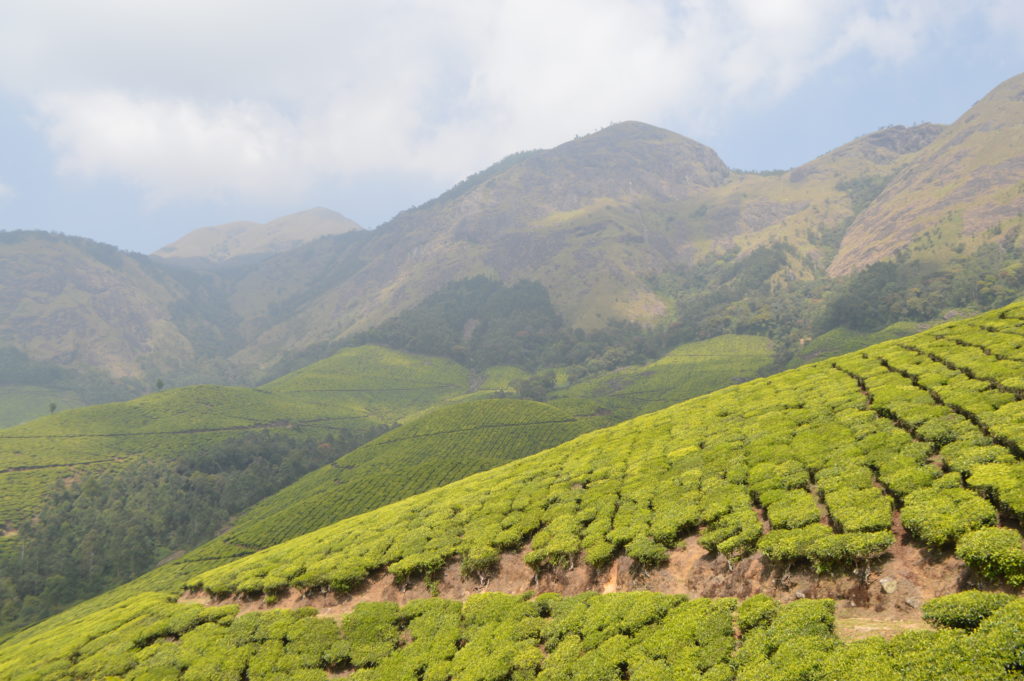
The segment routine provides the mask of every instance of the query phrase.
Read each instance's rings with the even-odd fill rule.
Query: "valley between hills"
[[[1024,674],[1024,302],[1024,75],[1001,84],[952,124],[884,127],[792,170],[754,174],[728,168],[708,146],[644,123],[624,122],[551,149],[517,153],[370,231],[327,209],[199,230],[147,257],[70,235],[0,232],[0,679],[259,680],[350,678],[392,680],[632,679],[789,680],[1014,679]]]

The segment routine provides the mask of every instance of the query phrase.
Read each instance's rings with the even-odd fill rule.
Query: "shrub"
[[[818,522],[820,518],[820,513],[813,496],[802,488],[777,492],[767,492],[762,495],[762,499],[767,505],[768,518],[773,528],[796,528]]]
[[[876,531],[889,528],[892,521],[892,500],[875,487],[868,487],[861,489],[839,489],[825,494],[825,501],[831,515],[841,530],[845,532]]]
[[[994,580],[1002,579],[1014,587],[1024,585],[1024,551],[1020,534],[1010,528],[989,527],[967,533],[959,541],[956,548],[956,555],[986,578]]]
[[[889,529],[876,532],[856,532],[826,535],[813,543],[809,548],[808,556],[818,572],[825,572],[860,561],[880,556],[894,542],[894,535]]]
[[[737,624],[741,632],[745,633],[755,628],[770,625],[779,611],[779,603],[765,594],[758,594],[747,599],[741,603],[737,611]]]
[[[965,533],[997,522],[997,513],[992,504],[975,494],[962,488],[945,488],[931,487],[918,490],[907,495],[901,514],[904,526],[917,538],[934,547],[939,547],[954,542]]]
[[[924,619],[934,626],[967,629],[973,629],[991,614],[1011,601],[1014,597],[1004,593],[970,590],[933,599],[924,604],[922,611]]]

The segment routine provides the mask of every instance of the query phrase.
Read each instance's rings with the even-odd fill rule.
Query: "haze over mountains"
[[[362,229],[359,225],[337,212],[324,208],[314,208],[263,223],[243,221],[198,229],[153,253],[157,257],[177,260],[208,261],[215,263],[236,262],[243,257],[249,262],[281,253],[325,235],[339,234]]]
[[[786,291],[800,282],[826,282],[887,259],[925,258],[935,271],[946,271],[992,242],[1011,249],[1019,246],[1024,174],[1024,75],[1006,81],[951,126],[890,127],[863,136],[800,167],[782,173],[748,173],[727,168],[713,150],[680,135],[638,122],[620,123],[552,149],[515,154],[369,232],[335,213],[318,208],[257,226],[246,222],[197,230],[147,258],[73,238],[37,233],[8,233],[0,244],[0,343],[34,360],[62,367],[97,370],[115,378],[147,382],[172,376],[176,384],[199,380],[246,381],[292,353],[371,329],[451,282],[481,274],[509,284],[524,278],[542,283],[568,326],[596,330],[618,319],[646,324],[686,323],[688,314],[678,299],[678,278],[718,258],[737,265],[760,248],[774,249],[774,269],[736,295],[737,302],[755,291]],[[198,258],[214,263],[237,263],[230,271],[201,271],[183,265]]]

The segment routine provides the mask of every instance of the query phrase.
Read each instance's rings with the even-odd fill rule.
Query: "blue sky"
[[[197,227],[240,219],[265,220],[318,205],[334,208],[370,228],[435,195],[466,176],[517,150],[548,147],[620,120],[643,120],[708,143],[732,167],[747,169],[789,168],[886,124],[950,123],[998,83],[1024,70],[1024,4],[1018,0],[955,2],[948,0],[636,0],[487,1],[237,0],[6,0],[0,4],[0,229],[44,229],[80,235],[147,253]]]

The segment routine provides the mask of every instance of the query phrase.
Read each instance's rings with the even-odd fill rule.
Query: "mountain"
[[[232,314],[224,307],[216,282],[203,275],[180,273],[139,254],[128,253],[86,239],[39,232],[0,232],[0,347],[14,348],[29,360],[62,367],[103,372],[108,378],[141,380],[194,372],[201,364],[238,341],[231,329]],[[31,377],[23,377],[23,382],[32,383]]]
[[[728,170],[712,150],[682,136],[638,122],[620,123],[552,149],[511,156],[422,206],[407,211],[360,239],[334,237],[263,262],[238,281],[231,300],[241,316],[256,321],[246,329],[251,341],[234,359],[264,365],[288,348],[300,348],[363,331],[416,304],[447,283],[481,274],[511,284],[523,278],[542,283],[568,326],[599,329],[616,319],[651,324],[684,320],[690,312],[679,305],[674,277],[708,259],[732,259],[738,269],[755,250],[782,246],[788,250],[770,280],[745,283],[741,296],[787,287],[788,282],[822,280],[849,225],[891,177],[943,130],[937,125],[889,128],[863,137],[797,169],[775,175]]]
[[[154,252],[154,256],[182,262],[238,263],[242,261],[251,262],[281,253],[326,235],[342,234],[363,229],[357,223],[334,211],[324,208],[315,208],[279,218],[266,223],[242,221],[197,229]]]
[[[971,253],[988,243],[1000,242],[1019,247],[1024,207],[1024,77],[1023,73],[1005,82],[991,92],[915,154],[911,161],[888,182],[880,195],[859,215],[848,231],[829,270],[831,276],[843,275],[877,261],[902,255],[940,263],[964,252]]]
[[[538,280],[549,290],[556,307],[571,325],[593,328],[617,317],[649,321],[665,313],[665,306],[642,279],[671,262],[661,233],[647,233],[634,204],[646,198],[666,203],[723,183],[730,172],[712,150],[675,133],[639,123],[622,123],[551,149],[515,155],[470,178],[427,204],[404,212],[359,241],[343,238],[322,241],[263,263],[239,282],[232,302],[250,318],[275,308],[290,312],[262,329],[237,359],[263,363],[287,347],[300,347],[369,328],[419,301],[448,282],[483,274],[511,284],[521,279]]]
[[[0,325],[0,343],[55,366],[90,367],[147,384],[172,375],[176,384],[201,381],[252,382],[285,359],[318,358],[420,304],[449,285],[482,276],[512,287],[522,280],[541,284],[564,327],[559,334],[603,332],[633,322],[663,352],[684,343],[730,334],[765,336],[777,344],[780,367],[808,340],[841,326],[867,334],[896,322],[933,322],[959,309],[978,311],[1007,303],[1024,292],[1024,265],[1020,248],[1022,76],[1001,85],[954,124],[884,127],[789,171],[752,173],[729,169],[711,149],[678,134],[638,122],[619,123],[552,148],[514,154],[377,228],[328,235],[270,256],[239,255],[229,268],[183,266],[185,258],[152,258],[109,252],[117,268],[94,262],[99,247],[43,235],[17,237],[35,249],[29,261],[24,246],[0,242],[0,257],[9,263],[0,291],[18,324]],[[100,286],[76,285],[62,299],[66,279],[93,281],[104,275]],[[321,210],[281,220],[324,222]],[[218,258],[243,252],[231,244]],[[22,380],[30,396],[40,385]],[[214,246],[196,236],[202,251]],[[464,329],[472,341],[473,318]]]
[[[345,520],[192,576],[186,589],[127,595],[66,613],[0,643],[0,678],[201,678],[216,672],[234,678],[354,676],[369,679],[633,678],[802,679],[1019,678],[1022,565],[1022,383],[1016,366],[1024,359],[1024,305],[1019,304],[719,391],[570,440],[561,445]],[[855,642],[866,631],[895,637]]]

